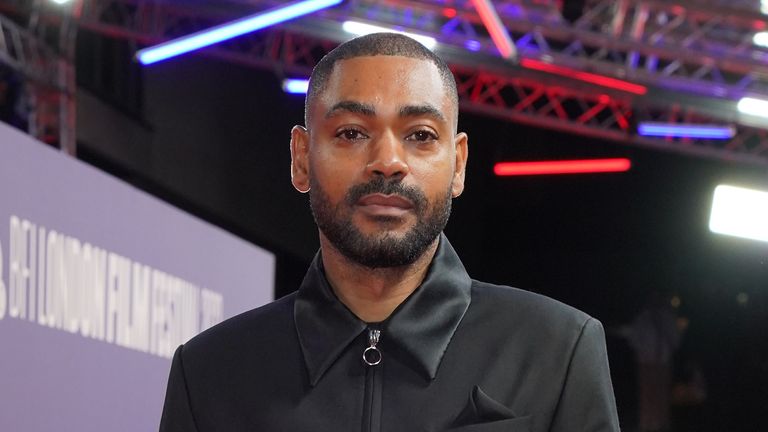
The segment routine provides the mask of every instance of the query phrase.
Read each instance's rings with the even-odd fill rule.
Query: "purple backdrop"
[[[0,431],[151,431],[157,429],[170,361],[168,357],[175,345],[210,324],[272,300],[274,278],[274,255],[185,213],[91,167],[39,143],[0,122],[0,332]]]

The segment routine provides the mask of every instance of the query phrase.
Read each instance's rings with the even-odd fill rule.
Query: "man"
[[[583,313],[539,295],[471,280],[442,231],[450,215],[451,200],[463,192],[467,150],[467,134],[457,132],[458,103],[455,83],[447,65],[426,48],[406,37],[387,33],[364,36],[341,45],[325,57],[313,71],[306,103],[305,127],[295,126],[291,136],[292,182],[297,190],[309,193],[311,208],[319,229],[321,249],[313,261],[298,292],[231,319],[192,339],[175,352],[160,431],[618,431],[618,425],[601,324]]]

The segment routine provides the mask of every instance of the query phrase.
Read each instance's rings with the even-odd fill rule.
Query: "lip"
[[[412,210],[414,206],[411,201],[401,196],[396,195],[370,194],[360,198],[356,204],[363,212],[375,216],[400,216]]]
[[[370,194],[364,196],[358,200],[357,205],[362,206],[379,206],[392,207],[404,209],[410,209],[414,207],[411,201],[398,195]]]

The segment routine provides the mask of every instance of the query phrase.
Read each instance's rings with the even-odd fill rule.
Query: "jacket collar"
[[[405,352],[414,363],[414,368],[430,379],[434,379],[444,353],[456,329],[470,304],[471,281],[459,258],[445,236],[441,234],[438,249],[423,282],[392,314],[389,318],[378,326],[382,331],[382,346],[391,345]],[[324,274],[320,252],[317,253],[297,294],[294,307],[294,318],[311,385],[315,385],[346,348],[367,328],[368,324],[358,318],[337,299]]]

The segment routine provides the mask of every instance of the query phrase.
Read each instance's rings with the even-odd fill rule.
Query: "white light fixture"
[[[309,84],[308,79],[284,79],[282,84],[282,88],[286,93],[297,94],[306,94],[308,90],[308,86]]]
[[[375,33],[383,32],[396,33],[402,34],[411,38],[419,42],[430,50],[434,49],[437,43],[436,39],[429,36],[421,35],[408,32],[400,31],[388,28],[369,24],[355,21],[345,21],[342,26],[342,28],[345,32],[359,36]]]
[[[768,192],[725,185],[719,185],[715,190],[709,224],[709,228],[712,232],[756,240],[768,242]]]
[[[68,3],[72,0],[49,0],[52,2],[58,4],[63,4]]]
[[[759,32],[753,35],[753,44],[761,47],[768,48],[768,32]]]
[[[768,101],[766,100],[748,97],[744,97],[738,102],[737,107],[738,111],[742,113],[757,116],[764,117],[768,117]]]

